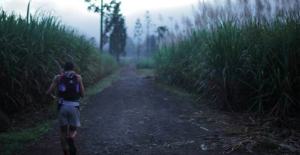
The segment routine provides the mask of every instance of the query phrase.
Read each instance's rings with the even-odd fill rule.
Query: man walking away
[[[61,143],[64,155],[76,155],[77,150],[74,144],[74,140],[76,136],[77,132],[77,128],[81,126],[80,121],[79,101],[80,97],[84,98],[84,94],[85,94],[81,76],[77,74],[75,74],[74,69],[74,64],[71,62],[66,62],[64,68],[64,72],[61,74],[56,76],[53,81],[49,89],[46,93],[48,95],[52,94],[54,89],[57,87],[58,89],[59,100],[58,107],[58,123],[60,127],[61,133]]]

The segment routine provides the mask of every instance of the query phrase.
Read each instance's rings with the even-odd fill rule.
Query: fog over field
[[[192,15],[192,5],[197,6],[199,0],[184,0],[186,1],[178,0],[154,0],[150,1],[144,0],[122,0],[121,10],[126,19],[127,31],[129,36],[133,38],[134,25],[137,18],[140,18],[145,27],[145,14],[146,10],[150,11],[152,22],[156,26],[165,25],[169,27],[174,27],[175,21],[176,21],[180,24],[183,15],[191,17]],[[87,8],[89,4],[84,2],[84,0],[31,0],[31,8],[30,12],[34,14],[37,10],[49,12],[59,17],[62,22],[63,23],[76,28],[81,32],[87,35],[87,36],[96,38],[97,42],[99,42],[100,17],[98,14],[88,11]],[[30,0],[1,0],[0,5],[3,9],[9,12],[21,13],[24,17],[26,15],[27,5]],[[161,14],[163,18],[163,23],[159,18],[159,14]],[[104,4],[110,2],[109,0],[104,0]],[[101,2],[98,0],[97,3]]]
[[[300,0],[4,0],[0,0],[0,147],[0,155],[21,154],[31,155],[76,154],[95,154],[225,154],[300,154]],[[107,4],[104,8],[106,15],[101,23],[101,41],[100,36],[100,6],[101,1]],[[76,128],[82,125],[75,142]]]

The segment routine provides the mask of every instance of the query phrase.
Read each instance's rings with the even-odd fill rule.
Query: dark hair
[[[71,62],[66,62],[64,66],[64,71],[70,71],[74,69],[74,64]]]

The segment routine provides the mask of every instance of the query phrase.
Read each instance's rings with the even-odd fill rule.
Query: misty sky
[[[188,16],[192,16],[192,5],[196,6],[199,0],[122,0],[121,10],[125,17],[127,27],[128,35],[132,37],[133,35],[134,25],[137,18],[140,18],[145,26],[144,14],[149,9],[152,19],[153,23],[157,26],[161,25],[165,25],[169,26],[174,25],[175,19],[179,24],[183,15]],[[84,2],[84,0],[32,0],[31,9],[31,14],[38,10],[50,11],[57,16],[59,16],[63,23],[69,26],[76,28],[81,32],[85,34],[90,37],[95,37],[99,42],[99,21],[100,15],[92,12],[87,12],[87,7],[89,4]],[[0,5],[5,10],[9,12],[13,11],[20,14],[25,15],[26,13],[27,5],[29,0],[1,0]],[[159,19],[159,14],[162,14],[164,20],[162,23]],[[109,3],[111,0],[104,0],[105,3]],[[169,17],[174,17],[172,22]],[[97,3],[100,3],[100,0],[98,0]]]

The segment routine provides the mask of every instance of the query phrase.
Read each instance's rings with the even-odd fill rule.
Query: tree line
[[[116,2],[116,0],[113,0],[109,3],[103,5],[103,0],[100,6],[90,0],[84,0],[89,3],[91,4],[87,7],[89,11],[93,11],[96,13],[100,13],[101,15],[101,21],[100,26],[101,24],[100,38],[101,40],[100,45],[100,49],[102,53],[103,51],[102,46],[108,43],[109,43],[109,53],[115,57],[118,62],[119,62],[120,58],[120,56],[125,55],[125,50],[127,35],[127,29],[125,24],[125,20],[124,16],[120,13],[121,9],[121,2]],[[104,27],[104,32],[102,32],[102,21],[104,21],[105,29]]]
[[[101,18],[100,23],[101,27],[100,34],[100,51],[103,52],[102,46],[109,43],[109,53],[115,57],[118,62],[121,56],[125,56],[126,54],[125,47],[126,49],[126,41],[132,43],[132,39],[127,35],[127,28],[125,24],[125,20],[124,16],[120,13],[121,9],[121,2],[117,2],[116,0],[113,0],[109,3],[103,4],[103,0],[101,1],[101,5],[96,4],[96,0],[84,0],[89,3],[88,10],[97,13],[99,13]],[[141,55],[146,55],[147,59],[151,56],[154,51],[156,51],[165,44],[166,36],[169,31],[166,26],[159,26],[155,28],[155,24],[152,23],[150,11],[146,11],[145,16],[145,26],[146,30],[144,32],[142,21],[140,18],[137,19],[135,24],[134,31],[134,38],[136,41],[136,50],[137,58],[140,59]],[[153,34],[153,28],[154,28],[157,35]],[[104,24],[104,30],[102,33],[102,24]],[[163,20],[160,14],[160,20]],[[143,50],[146,53],[142,53]],[[145,37],[145,39],[142,38]]]

